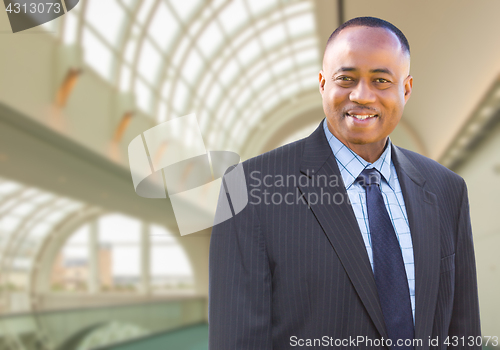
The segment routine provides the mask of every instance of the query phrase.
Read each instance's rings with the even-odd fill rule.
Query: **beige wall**
[[[500,201],[500,123],[497,123],[496,128],[490,132],[489,136],[485,138],[464,164],[456,171],[464,178],[468,187],[472,227],[473,231],[477,266],[482,328],[483,335],[500,336],[500,299],[498,295],[500,288]]]

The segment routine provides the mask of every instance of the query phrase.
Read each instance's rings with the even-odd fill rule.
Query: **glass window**
[[[86,22],[90,25],[112,46],[117,46],[122,27],[125,17],[125,13],[122,7],[114,0],[108,0],[104,1],[100,0],[87,0],[86,5]]]
[[[213,53],[218,47],[221,43],[223,39],[223,35],[216,22],[212,22],[208,27],[204,28],[202,35],[198,38],[197,44],[200,49],[202,53],[205,57],[210,57]]]
[[[104,78],[110,81],[111,77],[111,71],[113,60],[112,53],[109,48],[104,45],[87,27],[83,33],[83,38],[84,58],[85,62]]]
[[[200,2],[200,0],[170,0],[169,2],[174,9],[177,14],[181,19],[183,21],[184,21],[189,18],[196,8],[197,6]]]
[[[282,23],[279,23],[261,33],[261,39],[265,47],[268,49],[274,46],[278,43],[286,40],[287,36],[285,28]]]
[[[141,4],[139,12],[137,16],[137,21],[142,25],[144,25],[146,20],[149,15],[153,5],[154,5],[155,0],[143,0]]]
[[[136,101],[138,107],[145,112],[148,113],[151,111],[151,107],[152,97],[150,88],[139,79],[137,79],[135,83],[135,87]]]
[[[162,1],[157,8],[153,17],[151,23],[149,27],[149,34],[151,37],[158,45],[161,49],[166,50],[170,45],[172,41],[176,36],[179,28],[179,24],[168,8],[166,4]]]
[[[245,23],[248,19],[248,14],[242,2],[243,1],[232,1],[219,13],[219,21],[223,27],[226,33],[231,33],[238,27]]]
[[[159,69],[162,58],[156,48],[154,48],[150,41],[147,39],[144,41],[141,49],[138,67],[139,74],[145,78],[150,84],[154,85],[158,77]]]

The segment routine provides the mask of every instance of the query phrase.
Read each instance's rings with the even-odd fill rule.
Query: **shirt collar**
[[[339,166],[340,172],[344,182],[346,189],[349,189],[360,174],[365,168],[375,168],[381,173],[382,177],[393,190],[394,188],[394,174],[392,174],[391,165],[391,140],[389,139],[385,149],[381,156],[373,163],[369,163],[346,146],[333,135],[328,128],[327,122],[325,117],[323,124],[324,132]]]

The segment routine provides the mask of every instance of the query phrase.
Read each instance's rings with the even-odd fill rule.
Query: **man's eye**
[[[382,78],[379,78],[375,80],[376,82],[381,83],[386,83],[390,82],[386,79]]]
[[[344,81],[352,81],[353,79],[349,77],[345,76],[341,76],[337,78],[337,80]]]

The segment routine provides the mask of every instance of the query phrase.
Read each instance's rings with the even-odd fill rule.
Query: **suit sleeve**
[[[265,244],[256,211],[255,205],[249,202],[244,209],[235,216],[213,227],[210,243],[209,274],[209,350],[272,350],[271,329],[271,276]]]
[[[481,335],[476,271],[474,251],[469,209],[467,190],[465,183],[463,181],[462,200],[458,225],[458,234],[455,255],[455,291],[453,309],[449,332],[449,337],[456,336],[460,337],[464,336],[468,340]],[[476,339],[470,343],[468,341],[465,347],[460,346],[461,349],[482,349],[477,344]]]

